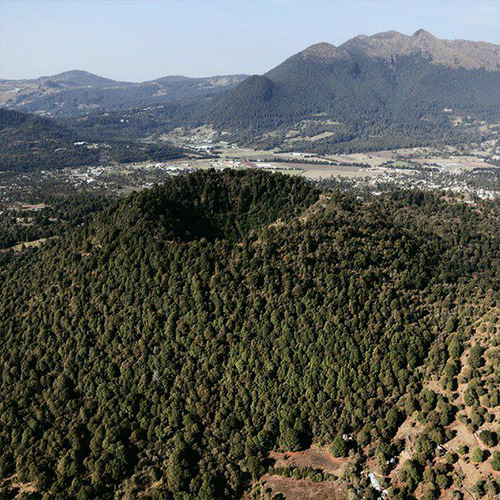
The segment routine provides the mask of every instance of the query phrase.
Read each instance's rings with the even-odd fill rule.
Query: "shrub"
[[[330,447],[330,450],[332,454],[336,457],[346,457],[348,452],[348,447],[346,442],[343,438],[341,434],[338,434],[337,436],[332,443]]]
[[[483,430],[479,433],[479,437],[484,444],[491,447],[496,446],[498,439],[496,433],[488,430]]]
[[[479,448],[475,448],[472,452],[471,456],[471,460],[476,463],[478,463],[483,462],[484,458],[484,455],[483,450],[482,450]]]
[[[491,467],[496,471],[500,471],[500,451],[495,451],[494,450],[493,455],[491,462]]]
[[[405,483],[408,487],[410,491],[414,490],[420,481],[421,477],[420,468],[419,464],[414,460],[409,460],[404,463],[400,473],[400,480]]]

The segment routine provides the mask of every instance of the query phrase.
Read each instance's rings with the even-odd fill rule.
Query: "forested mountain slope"
[[[457,117],[498,122],[500,117],[500,49],[497,45],[472,42],[440,40],[421,30],[410,37],[396,32],[381,33],[370,37],[362,36],[356,37],[337,47],[327,43],[316,44],[291,57],[265,75],[244,81],[234,90],[221,97],[209,119],[217,126],[235,131],[248,131],[242,137],[257,137],[261,134],[283,128],[292,129],[306,119],[318,134],[323,130],[330,132],[327,142],[330,148],[356,149],[393,147],[397,144],[410,146],[437,140],[453,140],[453,136],[465,133],[452,119]],[[272,94],[258,92],[264,86],[272,90]],[[309,144],[309,148],[321,149],[321,143]]]
[[[84,226],[36,251],[27,251],[21,256],[0,254],[1,377],[0,382],[0,472],[6,492],[14,482],[28,484],[47,498],[238,498],[265,470],[264,459],[271,449],[297,450],[319,442],[337,444],[345,432],[353,435],[349,446],[360,453],[368,446],[390,441],[407,414],[403,396],[420,393],[424,364],[432,373],[445,364],[448,343],[494,307],[498,299],[500,258],[498,205],[485,203],[474,207],[422,193],[397,193],[363,201],[337,194],[321,193],[301,179],[253,171],[208,171],[170,180],[166,184],[114,203]],[[401,484],[402,497],[412,489]]]

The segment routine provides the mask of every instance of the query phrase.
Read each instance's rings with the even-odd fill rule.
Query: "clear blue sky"
[[[409,35],[421,27],[441,38],[462,38],[500,43],[500,0],[99,0],[0,0],[0,78],[33,78],[73,69],[82,69],[111,78],[133,81],[142,81],[168,75],[206,76],[218,74],[263,73],[293,54],[314,43],[326,41],[337,45],[358,34],[370,34],[393,29]]]

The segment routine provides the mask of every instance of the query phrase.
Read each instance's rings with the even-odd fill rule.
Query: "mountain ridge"
[[[51,75],[44,75],[34,78],[1,78],[0,82],[43,82],[48,80],[61,81],[73,78],[86,78],[90,80],[101,81],[118,84],[136,85],[147,84],[154,82],[174,82],[192,80],[211,80],[227,78],[245,78],[251,75],[243,74],[217,74],[208,76],[194,77],[176,74],[138,81],[118,80],[102,76],[86,70],[76,69],[62,71]]]
[[[482,50],[487,56],[476,61],[475,68],[485,67],[495,71],[500,71],[500,45],[489,42],[470,40],[460,38],[454,39],[441,39],[422,28],[409,35],[393,30],[378,32],[372,35],[359,34],[347,40],[338,46],[326,41],[314,43],[290,57],[301,54],[305,56],[310,55],[320,55],[325,58],[347,56],[363,48],[372,50],[373,57],[383,57],[384,44],[389,44],[389,48],[396,49],[395,56],[410,50],[429,50],[432,44],[436,44],[442,49],[449,49],[465,51],[469,53],[476,50],[476,55],[481,56],[478,52]],[[52,75],[46,75],[30,79],[22,78],[18,79],[8,78],[0,79],[3,82],[21,82],[54,80],[54,81],[70,79],[74,77],[117,84],[124,84],[137,85],[163,81],[209,80],[213,79],[246,77],[251,76],[246,74],[218,74],[209,76],[195,77],[175,74],[135,82],[105,77],[82,69],[71,69]],[[467,65],[474,62],[466,60]],[[456,66],[461,61],[455,61]],[[398,51],[397,44],[401,45]]]
[[[390,58],[415,53],[419,53],[430,58],[433,63],[446,65],[455,68],[462,67],[468,69],[485,69],[491,71],[500,71],[500,45],[484,42],[478,42],[459,39],[455,40],[440,39],[424,29],[419,29],[410,36],[394,31],[381,32],[371,36],[359,35],[345,42],[339,46],[339,52],[349,54],[362,52],[371,57]]]
[[[500,71],[500,46],[492,43],[457,39],[453,40],[441,39],[424,29],[420,29],[411,35],[406,35],[397,31],[392,30],[371,35],[358,35],[337,46],[327,42],[316,43],[290,57],[300,56],[304,58],[313,57],[327,61],[332,59],[345,58],[349,59],[354,56],[363,54],[368,57],[387,59],[395,57],[413,54],[421,54],[430,59],[433,63],[446,65],[455,68],[462,67],[468,69],[485,69],[491,71]]]

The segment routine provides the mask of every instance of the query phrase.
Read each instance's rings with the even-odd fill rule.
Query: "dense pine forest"
[[[299,451],[316,444],[329,445],[334,456],[381,457],[383,462],[395,453],[394,435],[407,417],[420,410],[431,427],[418,454],[407,463],[392,491],[394,498],[411,498],[436,445],[446,442],[453,403],[421,389],[429,378],[446,370],[449,387],[456,383],[458,359],[476,324],[486,318],[493,329],[500,296],[500,215],[498,202],[479,202],[471,206],[449,196],[408,191],[361,198],[319,189],[302,179],[257,171],[227,171],[220,173],[211,170],[171,179],[161,186],[114,201],[86,222],[37,249],[0,253],[0,332],[2,338],[0,396],[0,498],[13,498],[13,482],[30,485],[28,498],[63,499],[127,498],[192,499],[240,498],[267,470],[270,450]],[[357,497],[373,498],[379,494],[365,484]],[[481,395],[475,387],[470,398],[476,409]],[[498,394],[488,399],[489,407],[498,407]]]

